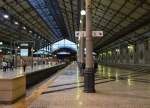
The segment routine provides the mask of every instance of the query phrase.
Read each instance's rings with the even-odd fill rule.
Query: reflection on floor
[[[63,70],[61,70],[53,80],[46,81],[45,83],[30,96],[24,100],[18,102],[12,107],[13,106],[6,107],[4,104],[1,108],[150,108],[150,71],[148,70],[139,69],[132,71],[122,69],[103,66],[99,66],[99,68],[95,76],[96,76],[95,82],[96,84],[96,93],[94,93],[88,94],[83,92],[83,78],[79,76],[79,72],[76,64],[73,63],[67,67]]]
[[[150,81],[150,72],[146,70],[130,71],[121,69],[102,66],[99,66],[99,69],[96,75],[96,81],[95,79],[96,87],[96,93],[89,94],[85,93],[83,93],[83,78],[78,77],[79,73],[76,64],[73,64],[66,68],[66,69],[53,83],[49,85],[47,91],[43,92],[41,96],[32,103],[29,108],[38,108],[36,107],[45,108],[150,108],[150,86],[148,82]]]

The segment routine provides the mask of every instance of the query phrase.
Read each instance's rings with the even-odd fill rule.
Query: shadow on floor
[[[116,79],[121,80],[127,80],[129,75],[131,76],[129,77],[134,77],[130,80],[133,81],[145,83],[150,83],[150,81],[146,79],[135,78],[135,77],[142,76],[150,74],[150,72],[145,71],[145,72],[140,73],[138,72],[134,72],[131,74],[132,73],[129,74],[117,76],[119,77],[117,79],[116,76],[106,77],[101,77],[97,75],[94,76],[96,76],[95,81],[102,81],[100,82],[95,82],[95,84],[99,84],[106,83],[113,81],[116,81]],[[54,88],[59,87],[57,89],[44,92],[41,94],[45,94],[50,93],[63,91],[77,88],[82,87],[83,87],[83,84],[85,82],[81,81],[83,82],[78,82],[63,84],[50,86],[47,88]],[[74,87],[66,87],[64,86],[69,86],[70,85]],[[82,85],[78,86],[77,84],[82,84]],[[105,80],[106,78],[106,81],[103,81],[101,80]],[[61,87],[65,87],[66,88],[61,88]]]
[[[75,86],[70,87],[60,88],[57,89],[44,92],[41,94],[45,94],[57,92],[69,90],[77,88],[85,87],[84,86],[83,84],[78,86],[79,85],[74,85],[74,84],[78,84],[78,81],[77,83],[72,83],[60,85],[53,86],[51,87],[56,87],[68,85],[73,85]],[[105,81],[99,82],[94,83],[96,84],[100,84],[109,82],[114,81],[116,80],[110,79]],[[104,79],[98,79],[100,80],[96,80],[99,81]],[[84,82],[79,82],[79,83],[83,83]]]

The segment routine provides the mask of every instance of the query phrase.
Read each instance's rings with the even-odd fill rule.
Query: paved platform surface
[[[35,91],[29,96],[23,99],[12,105],[0,105],[0,108],[150,108],[150,71],[139,69],[132,71],[122,69],[103,66],[99,66],[98,73],[97,71],[95,83],[96,83],[96,93],[84,93],[83,90],[83,78],[79,76],[79,72],[76,64],[72,63],[72,64],[68,66],[50,79],[43,82],[43,85],[38,88],[35,88]]]
[[[108,67],[103,66],[99,67],[99,70],[96,75],[96,81],[95,79],[96,87],[96,93],[92,93],[88,94],[83,92],[83,78],[79,77],[79,72],[76,64],[72,64],[66,68],[56,79],[53,83],[49,84],[48,89],[41,94],[41,96],[36,99],[29,107],[30,108],[150,108],[150,72],[146,71],[139,72],[139,70],[137,71],[131,71],[120,69]]]
[[[26,71],[24,72],[22,67],[18,67],[13,69],[14,70],[8,69],[7,70],[5,73],[1,68],[0,71],[0,79],[7,79],[15,77],[22,75],[24,75],[26,72],[26,74],[29,73],[39,70],[40,70],[51,67],[51,65],[35,65],[37,66],[33,66],[33,68],[30,66],[28,66],[26,67]]]

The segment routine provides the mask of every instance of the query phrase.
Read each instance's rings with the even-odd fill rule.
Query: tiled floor
[[[150,72],[144,71],[143,73],[135,71],[136,72],[120,69],[107,67],[103,66],[99,67],[99,70],[96,76],[96,93],[92,93],[88,94],[83,92],[83,78],[78,77],[79,73],[76,64],[73,64],[66,68],[66,70],[51,84],[49,84],[48,89],[28,107],[31,108],[150,108]]]
[[[48,81],[44,82],[44,84],[33,92],[32,95],[27,97],[27,98],[21,100],[13,105],[7,106],[6,105],[0,106],[0,108],[150,108],[150,72],[145,70],[144,71],[140,70],[134,71],[125,70],[117,68],[108,67],[104,66],[99,66],[98,73],[97,71],[95,83],[96,83],[96,93],[84,93],[83,90],[83,78],[79,77],[79,73],[76,64],[72,64],[67,67],[59,72],[58,74]]]

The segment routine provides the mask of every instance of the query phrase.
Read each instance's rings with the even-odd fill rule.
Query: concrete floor
[[[150,108],[150,73],[149,71],[141,70],[137,69],[137,71],[132,71],[109,67],[104,66],[100,66],[96,75],[96,93],[92,93],[88,94],[83,92],[83,78],[79,77],[79,72],[76,64],[72,64],[67,67],[59,72],[58,74],[48,81],[45,81],[41,87],[37,88],[35,88],[35,91],[29,96],[19,101],[13,105],[5,106],[7,105],[1,105],[0,108]]]

